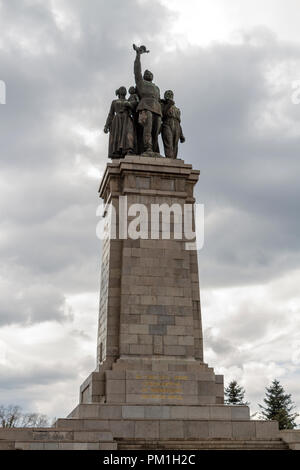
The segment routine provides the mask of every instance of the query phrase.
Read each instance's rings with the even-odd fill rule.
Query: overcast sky
[[[133,42],[146,45],[152,52],[142,57],[144,67],[153,71],[155,82],[162,90],[173,88],[177,105],[181,108],[186,143],[180,146],[180,157],[202,171],[197,190],[197,202],[205,204],[205,245],[199,254],[205,359],[217,372],[225,374],[225,382],[235,378],[245,387],[252,413],[262,401],[265,387],[276,377],[293,397],[300,409],[300,267],[299,173],[300,104],[293,104],[293,85],[300,79],[299,0],[50,0],[0,0],[0,78],[6,85],[6,104],[0,104],[1,167],[0,182],[0,404],[17,403],[27,411],[37,411],[52,416],[64,416],[78,403],[79,385],[95,367],[100,268],[100,243],[96,237],[98,185],[107,161],[107,137],[102,130],[116,87],[133,85]]]

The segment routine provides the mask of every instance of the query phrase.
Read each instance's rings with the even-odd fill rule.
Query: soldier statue
[[[143,76],[141,70],[141,62],[140,58],[141,54],[148,52],[144,46],[137,47],[135,44],[133,47],[136,52],[136,57],[134,63],[134,71],[137,93],[140,100],[136,109],[138,113],[138,123],[142,126],[143,130],[142,142],[143,146],[143,153],[152,152],[159,153],[158,136],[161,129],[161,123],[162,113],[160,99],[160,90],[153,82],[153,74],[148,70],[145,71]]]

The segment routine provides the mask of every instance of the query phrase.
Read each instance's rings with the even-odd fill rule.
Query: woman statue
[[[178,150],[178,141],[180,140],[181,143],[185,142],[185,138],[182,131],[181,124],[180,109],[175,106],[173,90],[167,90],[164,94],[164,100],[161,100],[162,110],[163,115],[162,120],[162,127],[161,131],[164,148],[165,156],[168,158],[177,158]]]
[[[132,115],[132,105],[126,98],[127,91],[125,87],[121,86],[116,92],[118,98],[112,101],[111,107],[108,115],[104,129],[105,133],[110,133],[109,138],[109,147],[108,154],[109,158],[124,158],[126,154],[134,153],[135,147],[135,138],[134,125]]]

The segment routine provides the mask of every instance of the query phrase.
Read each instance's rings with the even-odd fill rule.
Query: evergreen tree
[[[277,420],[279,424],[279,429],[294,429],[296,426],[295,420],[298,415],[299,414],[291,412],[296,408],[291,398],[291,394],[286,394],[283,388],[278,380],[274,379],[270,387],[266,387],[266,395],[264,399],[265,406],[259,405],[261,409],[261,417],[268,420]]]
[[[250,404],[244,400],[245,392],[244,388],[238,385],[237,381],[234,380],[229,383],[225,390],[225,404],[232,405],[247,405]]]

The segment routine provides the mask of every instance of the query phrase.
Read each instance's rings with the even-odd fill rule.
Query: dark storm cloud
[[[98,289],[100,245],[95,235],[98,180],[87,176],[85,170],[88,166],[103,170],[107,153],[101,150],[102,128],[116,87],[122,83],[132,84],[132,43],[142,39],[155,41],[169,15],[156,1],[144,6],[133,0],[124,2],[114,1],[107,2],[90,0],[88,6],[81,1],[51,2],[54,7],[39,1],[21,1],[1,2],[1,39],[4,47],[0,51],[2,78],[7,86],[7,105],[0,107],[1,133],[1,189],[0,254],[1,258],[0,279],[3,292],[0,323],[31,322],[66,319],[63,309],[65,292],[93,291]],[[76,126],[99,132],[100,145],[92,149],[76,131]],[[65,26],[58,21],[61,13],[69,25]],[[35,294],[30,294],[31,284]],[[150,32],[143,36],[143,29]],[[48,298],[53,293],[53,300]]]
[[[7,157],[1,164],[25,166],[37,164],[38,168],[61,164],[63,158],[65,166],[72,163],[75,151],[80,149],[80,142],[69,142],[64,135],[57,136],[57,120],[62,116],[90,126],[102,129],[105,116],[117,84],[133,80],[132,66],[128,68],[128,62],[133,56],[131,45],[134,39],[139,40],[144,29],[150,32],[145,37],[146,41],[151,36],[153,41],[163,25],[165,19],[166,11],[155,2],[141,6],[139,2],[132,0],[124,2],[89,0],[88,8],[83,1],[72,1],[58,2],[57,7],[68,17],[70,12],[71,28],[61,31],[55,21],[55,15],[47,5],[40,2],[11,2],[2,4],[2,40],[6,46],[1,50],[2,79],[7,83],[8,95],[7,104],[3,113],[3,145]]]
[[[250,283],[268,280],[298,266],[300,261],[299,250],[300,226],[298,214],[299,210],[300,188],[299,183],[300,161],[298,157],[299,135],[291,132],[291,128],[298,126],[300,118],[300,108],[291,103],[291,83],[295,76],[286,76],[287,84],[274,92],[274,83],[267,77],[270,70],[292,62],[297,63],[300,69],[300,53],[293,45],[279,43],[267,30],[260,28],[248,34],[242,43],[237,45],[216,45],[206,48],[194,47],[187,51],[171,54],[161,65],[160,76],[164,86],[174,88],[178,105],[182,108],[183,127],[188,141],[181,148],[181,155],[201,170],[200,182],[197,188],[197,200],[205,204],[206,219],[205,230],[205,245],[199,256],[201,275],[204,286],[213,285],[218,286]],[[271,125],[263,120],[266,114]]]

